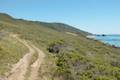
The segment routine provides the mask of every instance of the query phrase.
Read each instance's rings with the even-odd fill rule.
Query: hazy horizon
[[[9,14],[10,15],[16,18],[20,18],[30,20],[38,21],[53,22],[60,22],[68,24],[85,31],[95,34],[120,34],[119,30],[120,28],[120,23],[119,25],[120,18],[119,13],[120,15],[120,4],[119,6],[120,1],[118,0],[73,0],[67,1],[63,0],[59,1],[53,0],[30,0],[19,0],[21,1],[16,0],[12,2],[13,1],[5,0],[1,0],[0,3],[0,12]]]

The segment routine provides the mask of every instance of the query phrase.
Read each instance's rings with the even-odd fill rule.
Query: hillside
[[[25,45],[15,38],[10,36],[12,34],[18,35],[19,38],[23,41],[27,42],[35,51],[34,53],[38,53],[39,49],[44,52],[45,57],[41,64],[38,64],[39,67],[37,75],[36,80],[120,80],[120,48],[116,48],[106,44],[104,44],[98,41],[86,38],[86,36],[90,34],[90,33],[80,30],[66,24],[62,23],[51,23],[35,21],[31,21],[20,19],[16,19],[8,15],[9,14],[0,13],[0,79],[3,79],[7,77],[11,71],[13,65],[17,63],[22,58],[30,51]],[[31,56],[31,58],[29,64],[26,69],[26,72],[24,72],[25,79],[23,80],[31,80],[30,74],[34,74],[33,73],[35,69],[32,70],[31,64],[37,61],[41,61],[41,58],[40,60],[38,59],[39,55],[35,54]]]

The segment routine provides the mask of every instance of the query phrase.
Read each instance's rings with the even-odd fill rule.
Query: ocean
[[[108,44],[113,45],[117,47],[120,47],[120,35],[98,35],[94,36],[94,38]]]

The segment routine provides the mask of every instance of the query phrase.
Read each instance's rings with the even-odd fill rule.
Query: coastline
[[[115,48],[120,48],[120,35],[87,35],[86,37],[90,39],[97,40],[107,45],[109,45]]]

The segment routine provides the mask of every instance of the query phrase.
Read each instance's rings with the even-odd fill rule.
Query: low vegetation
[[[19,34],[20,38],[31,41],[32,43],[44,51],[47,55],[43,64],[39,70],[39,78],[42,80],[46,79],[51,80],[120,80],[120,49],[102,43],[98,41],[86,38],[86,35],[91,34],[74,28],[68,25],[60,23],[49,23],[33,21],[28,21],[20,19],[15,19],[5,14],[0,14],[0,32],[7,33],[5,36],[1,35],[0,38],[0,75],[2,75],[6,73],[11,67],[5,65],[10,65],[18,61],[27,51],[26,47],[17,41],[15,39],[8,36],[10,33]],[[68,32],[71,33],[78,35],[76,36],[70,34],[67,34]]]
[[[6,33],[6,34],[3,35],[5,36],[1,36],[0,43],[0,75],[7,75],[5,73],[9,71],[10,71],[10,70],[12,66],[12,64],[14,64],[19,61],[19,59],[23,57],[28,50],[24,45],[15,39],[7,35],[10,35]]]

